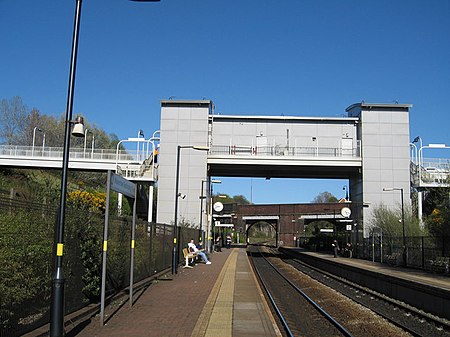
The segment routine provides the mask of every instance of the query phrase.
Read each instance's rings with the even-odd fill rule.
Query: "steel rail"
[[[289,327],[289,326],[286,320],[281,312],[272,295],[268,288],[267,284],[264,281],[261,274],[256,266],[253,262],[253,260],[251,260],[254,269],[264,289],[264,290],[269,298],[273,307],[282,323],[283,327],[285,331],[288,335],[290,337],[294,337],[294,335]],[[253,258],[253,252],[250,252],[250,254]]]
[[[257,250],[261,256],[273,269],[279,275],[294,289],[304,298],[329,322],[346,337],[353,337],[353,335],[347,330],[320,306],[305,293],[294,284],[286,277],[261,253],[259,249]],[[253,264],[257,273],[261,280],[262,279],[258,270],[255,264]],[[268,292],[268,289],[264,286],[266,291]]]
[[[442,320],[415,308],[376,292],[372,290],[361,286],[337,276],[313,266],[310,265],[290,255],[292,257],[291,261],[295,262],[305,268],[308,268],[314,271],[343,284],[350,288],[356,289],[361,293],[365,293],[379,300],[399,308],[404,311],[412,313],[416,316],[428,321],[437,326],[443,326],[446,330],[450,330],[450,324]],[[351,300],[369,309],[396,326],[416,337],[425,337],[427,336],[400,322],[384,312],[373,307],[368,306],[364,301],[352,297]],[[308,276],[322,283],[323,283],[322,279],[308,273]],[[290,264],[300,272],[305,273],[305,272]]]

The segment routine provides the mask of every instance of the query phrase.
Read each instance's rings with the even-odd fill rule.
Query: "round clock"
[[[221,212],[223,209],[223,204],[220,202],[215,202],[213,206],[214,211],[219,212]]]
[[[351,212],[350,208],[346,207],[343,207],[341,210],[341,215],[344,217],[349,218],[351,214]]]

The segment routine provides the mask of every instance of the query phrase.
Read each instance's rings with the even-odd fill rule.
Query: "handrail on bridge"
[[[360,148],[358,147],[350,149],[345,149],[337,147],[297,146],[259,146],[247,145],[249,146],[233,145],[213,145],[210,150],[209,155],[228,155],[233,156],[237,155],[258,156],[280,156],[303,157],[349,157],[360,158]]]

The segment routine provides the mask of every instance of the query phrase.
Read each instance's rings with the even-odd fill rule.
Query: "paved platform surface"
[[[131,308],[127,302],[107,316],[105,325],[101,328],[98,316],[94,318],[84,326],[78,326],[68,333],[69,336],[109,337],[140,336],[170,337],[231,336],[239,337],[250,336],[281,336],[250,267],[245,248],[230,248],[209,255],[212,263],[208,265],[200,263],[190,269],[180,267],[172,280],[161,280],[154,283],[141,293],[135,294],[135,303]]]

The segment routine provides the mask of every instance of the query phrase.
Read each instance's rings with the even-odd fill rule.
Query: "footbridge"
[[[116,150],[112,149],[93,149],[88,151],[82,148],[71,148],[69,154],[69,169],[75,170],[92,171],[106,171],[110,170],[115,172],[130,180],[145,182],[155,182],[157,177],[156,172],[156,166],[153,159],[154,152],[148,149],[140,150],[123,150],[118,148],[120,144],[129,140],[119,142]],[[31,168],[55,169],[62,168],[63,147],[51,147],[39,148],[32,146],[0,145],[0,166]]]
[[[180,217],[192,224],[211,224],[212,211],[210,182],[212,177],[316,178],[337,179],[348,179],[351,204],[351,219],[355,224],[352,235],[360,236],[368,233],[368,223],[373,207],[362,207],[369,204],[374,206],[382,204],[395,208],[400,202],[400,194],[391,191],[402,190],[405,203],[409,205],[411,186],[421,189],[431,186],[446,186],[449,173],[448,159],[433,164],[424,159],[421,152],[410,148],[409,115],[411,104],[371,103],[362,102],[351,105],[345,109],[346,114],[332,114],[339,117],[324,117],[288,116],[281,113],[277,116],[216,114],[213,102],[209,100],[162,100],[161,107],[159,178],[158,187],[158,222],[169,223],[173,220],[175,182],[179,181],[179,189],[186,197],[180,201]],[[209,152],[195,151],[196,146],[209,147]],[[179,145],[183,148],[177,161],[177,149]]]

